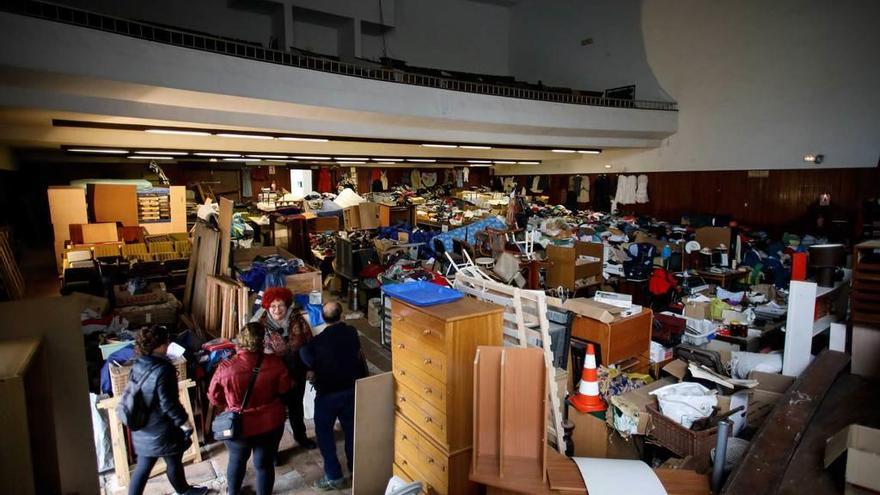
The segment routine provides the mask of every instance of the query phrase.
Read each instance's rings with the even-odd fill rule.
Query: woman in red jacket
[[[240,492],[248,460],[253,450],[254,466],[257,476],[257,495],[269,495],[272,491],[275,476],[274,464],[283,430],[285,408],[281,398],[290,390],[291,383],[285,364],[278,356],[265,355],[245,409],[240,411],[241,405],[259,356],[263,352],[265,328],[259,323],[249,323],[239,333],[237,339],[238,353],[232,358],[220,364],[211,381],[208,393],[209,401],[219,409],[239,410],[242,415],[242,438],[225,441],[229,454],[227,473],[228,495],[235,495]]]

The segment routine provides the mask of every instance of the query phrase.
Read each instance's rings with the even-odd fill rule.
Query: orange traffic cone
[[[594,347],[593,344],[587,344],[587,350],[585,356],[582,375],[577,394],[568,401],[579,411],[585,413],[604,411],[607,407],[605,403],[599,396],[599,391]]]

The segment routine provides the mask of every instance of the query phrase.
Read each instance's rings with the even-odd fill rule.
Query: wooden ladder
[[[547,389],[551,406],[551,427],[549,431],[556,444],[558,451],[564,454],[566,448],[562,425],[562,406],[559,398],[549,332],[549,321],[547,317],[547,296],[541,291],[529,291],[506,285],[490,280],[471,276],[461,272],[455,277],[454,288],[475,298],[503,306],[505,310],[503,317],[503,333],[504,345],[518,347],[537,347],[540,340],[543,351],[546,370]]]

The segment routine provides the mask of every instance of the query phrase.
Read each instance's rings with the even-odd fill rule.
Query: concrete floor
[[[282,438],[279,455],[282,464],[276,468],[276,479],[273,494],[304,495],[318,493],[311,488],[311,484],[323,476],[323,461],[318,450],[304,450],[295,446],[289,424],[285,423],[285,432]],[[27,298],[59,296],[60,281],[55,271],[53,252],[49,249],[31,251],[21,261],[21,270],[25,280]],[[226,493],[226,468],[228,461],[228,454],[221,442],[202,447],[203,462],[185,466],[187,479],[191,484],[209,487],[214,494]],[[379,328],[369,327],[365,314],[362,318],[346,321],[359,330],[364,352],[373,374],[391,370],[391,352],[381,346]],[[163,495],[175,493],[164,474],[151,479],[145,491],[145,495]],[[111,472],[100,476],[103,495],[121,495],[127,493],[126,487],[120,488],[116,482],[116,475]],[[349,488],[340,491],[324,492],[333,494],[350,493],[350,474],[345,467],[343,435],[337,423],[337,452],[344,471],[349,480]],[[255,474],[249,461],[243,490],[244,494],[254,493]],[[310,439],[314,437],[312,420],[305,420]],[[336,299],[331,294],[325,294],[325,300]]]

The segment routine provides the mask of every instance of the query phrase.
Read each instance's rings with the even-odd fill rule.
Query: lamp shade
[[[809,246],[809,253],[810,257],[809,264],[813,267],[841,267],[845,262],[845,252],[843,244],[820,244]]]

